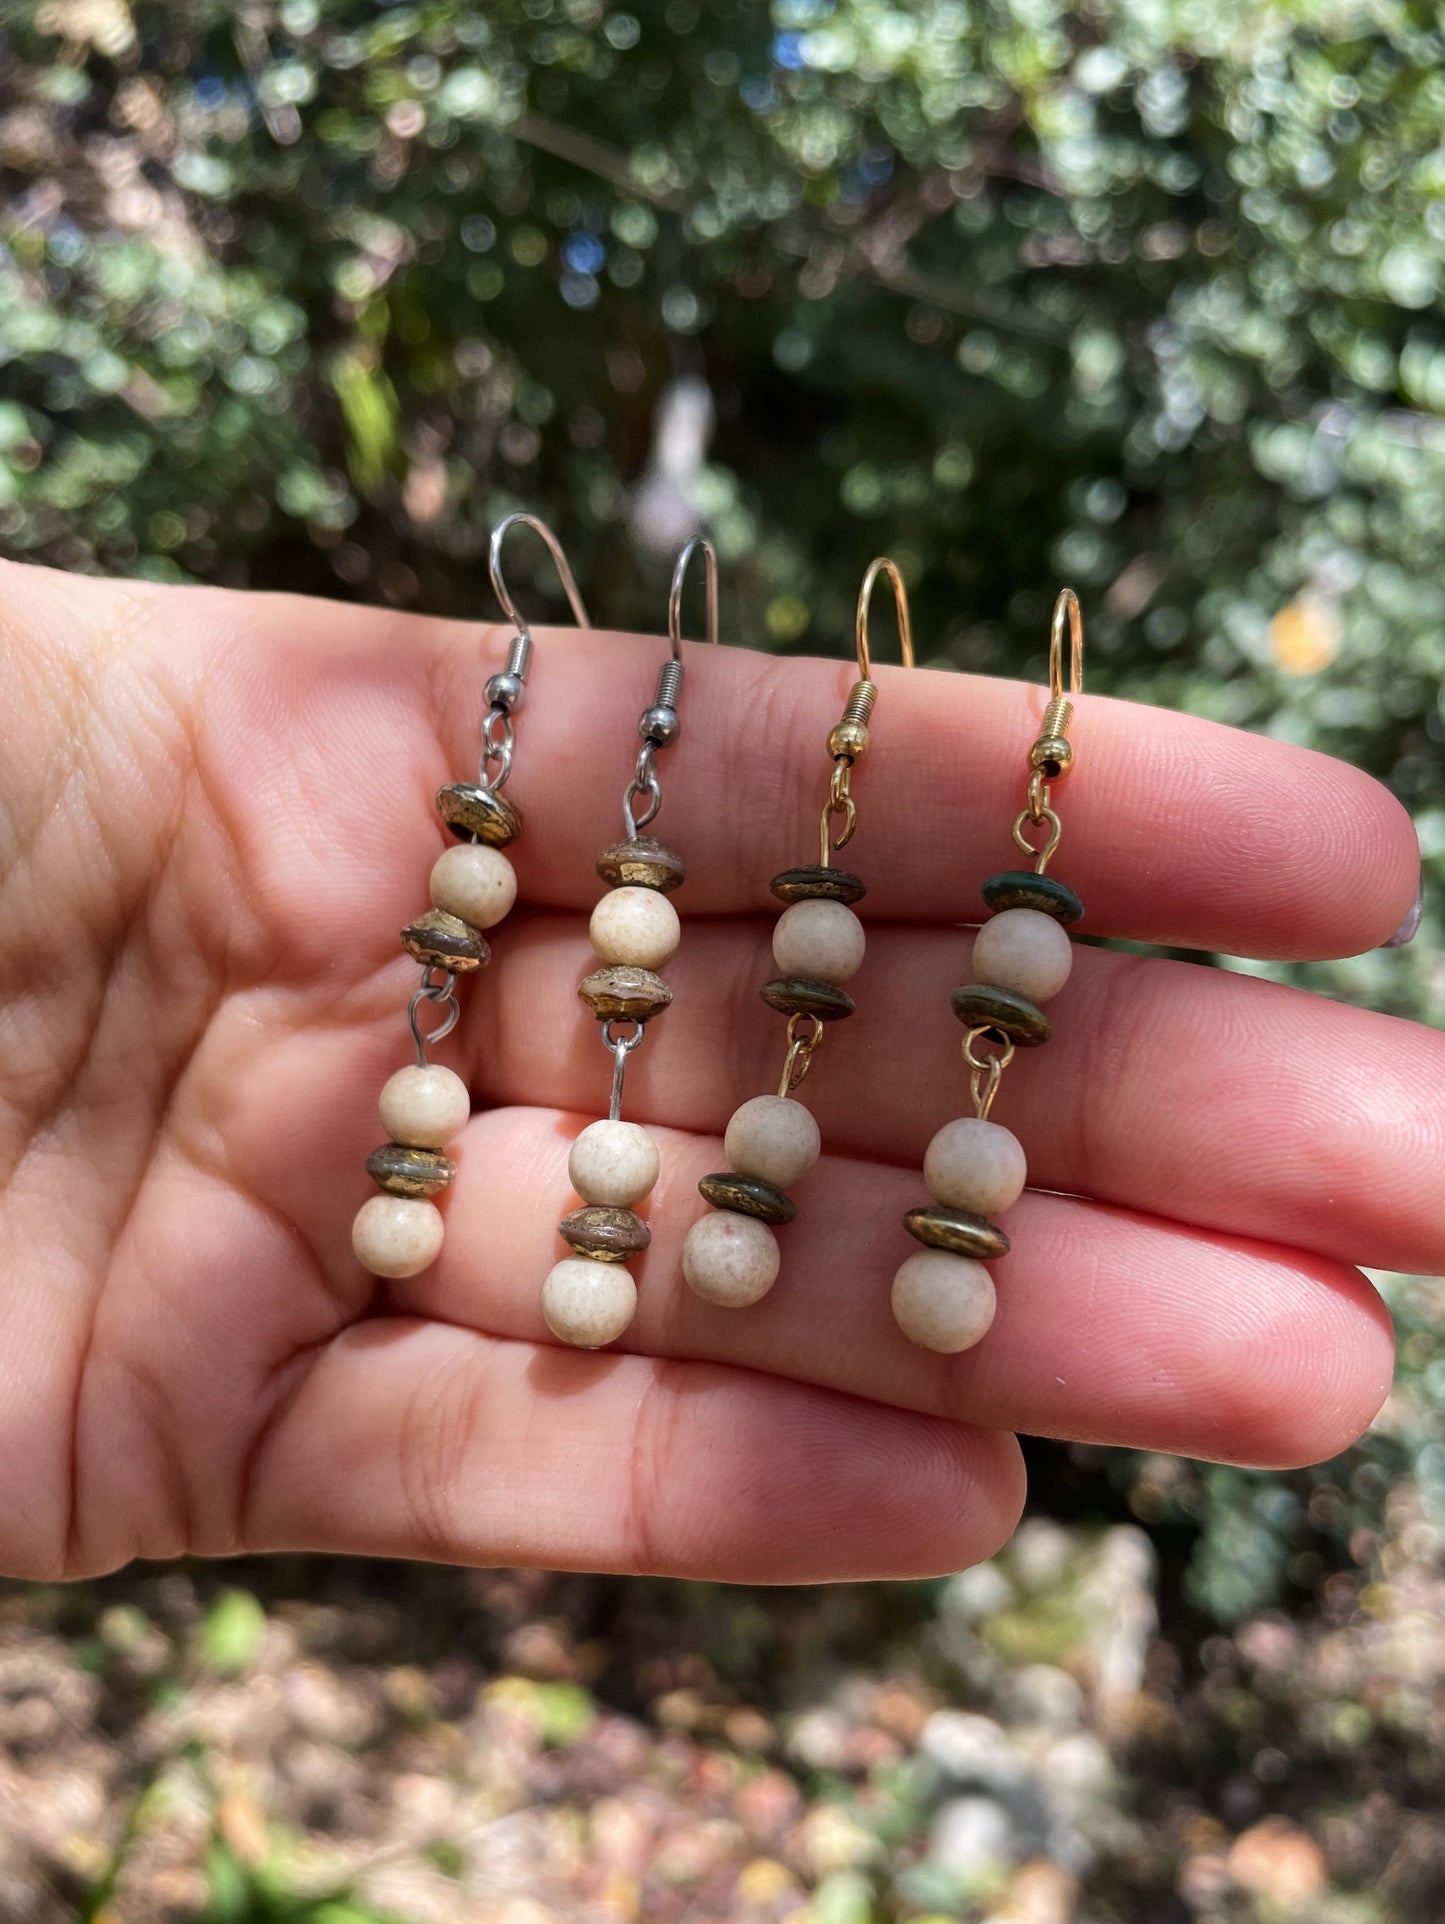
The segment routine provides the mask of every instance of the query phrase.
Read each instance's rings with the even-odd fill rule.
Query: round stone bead
[[[902,1331],[914,1344],[939,1353],[957,1353],[968,1349],[981,1340],[992,1324],[996,1308],[995,1288],[986,1268],[976,1260],[935,1249],[923,1249],[906,1259],[895,1274],[891,1295],[894,1317]]]
[[[612,890],[598,902],[591,919],[589,934],[594,949],[603,963],[628,965],[656,971],[675,953],[680,941],[680,917],[667,896],[652,888],[628,886]]]
[[[574,1188],[586,1203],[628,1208],[651,1192],[658,1178],[660,1164],[657,1146],[646,1129],[631,1122],[604,1120],[589,1124],[574,1141],[567,1169]]]
[[[380,1193],[364,1203],[354,1219],[352,1233],[353,1250],[362,1267],[382,1278],[406,1278],[417,1274],[434,1262],[442,1247],[445,1223],[434,1203]]]
[[[749,1306],[760,1300],[772,1286],[778,1274],[781,1257],[776,1237],[763,1221],[727,1210],[711,1210],[692,1226],[681,1249],[684,1278],[695,1293],[716,1306],[732,1308]]]
[[[978,1118],[961,1118],[948,1123],[934,1136],[925,1154],[923,1176],[927,1188],[939,1204],[988,1216],[1004,1211],[1018,1199],[1025,1185],[1028,1167],[1021,1143],[1006,1127]]]
[[[517,875],[509,859],[498,849],[484,844],[458,844],[443,851],[430,872],[430,893],[433,904],[478,929],[492,928],[510,912],[518,893]]]
[[[637,1299],[636,1283],[624,1265],[573,1257],[560,1260],[549,1273],[543,1285],[541,1303],[543,1317],[550,1331],[561,1341],[577,1348],[594,1349],[613,1341],[625,1331],[635,1314]]]
[[[745,1102],[734,1113],[726,1128],[725,1152],[731,1169],[761,1178],[786,1190],[810,1171],[819,1159],[821,1148],[819,1128],[811,1112],[799,1101],[774,1095],[762,1095]]]
[[[1016,908],[1002,911],[981,927],[974,943],[972,966],[977,981],[1008,987],[1036,1003],[1046,1001],[1064,986],[1071,971],[1073,951],[1069,935],[1057,919],[1036,909]]]
[[[801,976],[838,985],[851,979],[863,962],[866,940],[863,924],[850,908],[841,902],[818,898],[796,902],[785,910],[775,926],[772,945],[776,964],[784,976]]]
[[[392,1141],[409,1147],[441,1149],[463,1130],[471,1112],[468,1087],[453,1071],[441,1065],[407,1066],[391,1076],[382,1089],[379,1105],[380,1119]]]

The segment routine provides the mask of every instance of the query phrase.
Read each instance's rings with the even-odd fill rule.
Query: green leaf
[[[221,1593],[211,1607],[201,1627],[196,1652],[206,1668],[223,1675],[237,1675],[249,1668],[259,1654],[265,1637],[267,1620],[262,1606],[251,1592],[229,1588]]]

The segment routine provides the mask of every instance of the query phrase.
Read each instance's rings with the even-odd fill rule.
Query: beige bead
[[[895,1273],[891,1295],[893,1314],[904,1334],[917,1345],[941,1353],[957,1353],[974,1346],[987,1332],[995,1318],[996,1300],[993,1282],[983,1263],[940,1250],[924,1249],[908,1258]]]
[[[759,1177],[785,1190],[808,1173],[818,1161],[821,1150],[819,1127],[810,1111],[797,1100],[764,1094],[746,1102],[737,1109],[726,1127],[725,1150],[730,1170]]]
[[[603,1120],[587,1126],[575,1140],[569,1157],[568,1170],[573,1187],[586,1203],[629,1208],[648,1194],[657,1182],[660,1164],[656,1144],[646,1129],[631,1122]]]
[[[441,1251],[445,1225],[439,1210],[430,1201],[379,1194],[364,1203],[353,1220],[352,1247],[360,1264],[372,1274],[386,1278],[411,1277],[428,1267]]]
[[[433,904],[477,929],[490,929],[510,912],[516,900],[518,887],[515,869],[502,851],[487,845],[466,843],[449,847],[434,863],[430,877],[430,893]]]
[[[975,940],[971,969],[977,981],[1010,989],[1040,1004],[1058,992],[1067,981],[1072,967],[1073,949],[1067,932],[1056,918],[1035,909],[1017,908],[1002,911],[982,925]]]
[[[613,1341],[628,1327],[635,1313],[638,1296],[635,1283],[626,1266],[575,1257],[561,1260],[551,1269],[543,1285],[541,1307],[546,1325],[559,1340],[577,1348],[594,1349]]]
[[[592,914],[589,932],[594,950],[604,963],[621,963],[652,970],[660,968],[676,951],[681,935],[679,915],[666,895],[649,888],[633,886],[614,889],[599,901]]]
[[[715,1306],[737,1308],[755,1304],[769,1291],[777,1277],[782,1257],[773,1231],[763,1221],[728,1210],[711,1210],[694,1224],[686,1236],[681,1254],[684,1278],[696,1294]]]
[[[784,911],[774,928],[772,949],[780,974],[814,979],[837,985],[848,981],[858,970],[864,958],[866,939],[863,924],[852,910],[841,902],[824,899],[799,900]]]
[[[470,1115],[470,1098],[466,1084],[452,1070],[439,1065],[405,1067],[392,1075],[382,1089],[379,1105],[381,1123],[391,1140],[410,1147],[442,1149],[462,1131]]]
[[[1007,1210],[1021,1195],[1028,1174],[1024,1148],[1010,1131],[999,1124],[975,1118],[963,1118],[948,1123],[934,1136],[925,1154],[923,1176],[927,1188],[938,1203],[988,1216]]]

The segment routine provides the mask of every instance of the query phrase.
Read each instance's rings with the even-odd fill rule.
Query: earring
[[[684,1277],[695,1293],[719,1307],[744,1307],[759,1301],[775,1282],[782,1259],[773,1229],[795,1219],[796,1206],[786,1190],[813,1168],[822,1150],[818,1124],[796,1095],[829,1022],[853,1016],[856,1005],[841,985],[857,973],[865,953],[865,928],[852,909],[866,892],[862,879],[833,865],[832,855],[846,846],[856,830],[856,806],[849,790],[853,767],[868,753],[868,721],[879,693],[871,677],[868,622],[873,586],[882,572],[893,588],[903,664],[913,666],[911,624],[904,582],[894,561],[880,557],[871,563],[860,589],[855,622],[859,678],[851,691],[843,716],[827,738],[834,769],[820,821],[820,863],[782,871],[769,886],[785,907],[773,933],[773,956],[781,975],[759,991],[765,1004],[787,1017],[787,1050],[777,1093],[754,1096],[733,1113],[724,1137],[730,1172],[703,1177],[698,1190],[712,1207],[689,1230],[681,1253]]]
[[[1050,783],[1067,775],[1075,756],[1067,733],[1074,710],[1070,696],[1082,692],[1083,628],[1077,596],[1065,588],[1054,605],[1050,646],[1050,698],[1038,737],[1030,748],[1027,802],[1013,823],[1013,840],[1034,862],[1033,870],[1011,870],[989,877],[980,891],[992,915],[975,937],[971,964],[980,980],[955,990],[951,1008],[967,1030],[963,1044],[975,1114],[944,1125],[925,1153],[923,1176],[935,1204],[907,1212],[903,1226],[925,1247],[902,1263],[892,1283],[892,1310],[905,1335],[922,1347],[949,1354],[970,1348],[987,1333],[996,1311],[995,1289],[984,1263],[1008,1253],[1010,1239],[990,1218],[1008,1209],[1023,1192],[1027,1173],[1024,1149],[1012,1132],[988,1119],[1003,1074],[1018,1049],[1047,1043],[1053,1027],[1040,1006],[1063,987],[1071,971],[1072,947],[1066,929],[1085,912],[1078,895],[1045,872],[1061,841],[1062,825],[1050,799]],[[1066,694],[1063,679],[1064,625],[1070,636],[1070,687]],[[1040,828],[1047,832],[1037,848],[1029,833]]]
[[[490,574],[496,596],[515,631],[505,669],[488,678],[477,784],[449,783],[436,795],[437,812],[458,843],[440,854],[429,875],[432,907],[401,930],[402,947],[422,966],[421,982],[407,1005],[416,1062],[393,1073],[380,1094],[380,1117],[390,1139],[368,1157],[366,1167],[382,1192],[362,1205],[352,1225],[353,1251],[365,1269],[384,1278],[404,1278],[421,1272],[440,1254],[444,1221],[432,1199],[453,1182],[457,1164],[442,1152],[464,1127],[470,1115],[469,1087],[453,1070],[428,1061],[428,1049],[450,1034],[460,1019],[456,977],[476,972],[491,959],[483,932],[503,920],[517,898],[517,877],[503,849],[521,834],[522,816],[501,794],[512,769],[515,715],[522,704],[534,643],[507,589],[501,570],[501,545],[511,527],[524,524],[543,538],[579,627],[591,627],[567,560],[552,530],[531,514],[513,513],[498,523],[490,543]],[[422,1025],[423,1005],[443,1013],[430,1030]]]
[[[542,1287],[543,1318],[558,1340],[580,1348],[597,1348],[619,1337],[635,1314],[637,1292],[626,1263],[648,1247],[652,1232],[634,1209],[654,1188],[660,1167],[655,1141],[645,1127],[620,1119],[627,1059],[644,1039],[647,1023],[669,1007],[673,992],[657,971],[678,948],[681,922],[668,896],[687,879],[681,857],[641,831],[657,817],[662,803],[655,758],[680,734],[678,704],[684,672],[681,650],[681,595],[689,564],[698,552],[704,559],[708,642],[718,641],[717,561],[712,544],[697,536],[681,551],[672,578],[668,612],[671,653],[660,672],[653,701],[638,720],[642,746],[622,803],[627,838],[602,851],[596,871],[610,887],[592,914],[589,935],[600,965],[582,981],[577,992],[599,1021],[601,1039],[614,1060],[608,1118],[585,1127],[572,1146],[567,1173],[583,1204],[557,1226],[572,1253],[552,1267]]]

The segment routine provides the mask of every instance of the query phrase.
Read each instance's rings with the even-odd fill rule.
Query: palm
[[[475,1094],[441,1260],[418,1279],[373,1290],[348,1249],[381,1081],[403,1058],[411,967],[395,948],[440,843],[430,796],[474,763],[481,685],[505,635],[300,602],[85,583],[7,570],[3,966],[5,1395],[0,1400],[0,1567],[79,1575],[137,1556],[295,1546],[792,1579],[952,1568],[995,1547],[1017,1514],[1016,1429],[1256,1461],[1304,1461],[1336,1450],[1374,1414],[1389,1377],[1388,1321],[1353,1264],[1438,1268],[1439,1038],[1242,978],[1087,950],[1059,1002],[1055,1044],[1014,1069],[999,1111],[1026,1140],[1040,1194],[1018,1205],[994,1331],[978,1350],[947,1360],[912,1349],[890,1326],[886,1294],[926,1137],[965,1102],[948,991],[962,976],[978,879],[1000,865],[1037,697],[1014,684],[886,679],[853,853],[874,913],[856,1023],[828,1039],[806,1088],[830,1154],[802,1189],[778,1288],[749,1313],[712,1310],[680,1286],[676,1255],[730,1108],[777,1081],[781,1025],[755,997],[767,970],[766,876],[808,854],[843,669],[696,651],[660,827],[690,862],[674,1004],[629,1072],[629,1113],[658,1127],[664,1155],[638,1317],[618,1354],[576,1355],[548,1343],[537,1301],[566,1206],[568,1140],[605,1102],[608,1063],[573,989],[587,961],[586,922],[660,643],[542,632],[511,794],[528,818],[516,855],[524,896],[443,1050]],[[1114,704],[1085,705],[1059,869],[1082,892],[1092,930],[1263,954],[1345,953],[1380,940],[1399,919],[1416,879],[1409,824],[1374,783],[1316,757]]]

